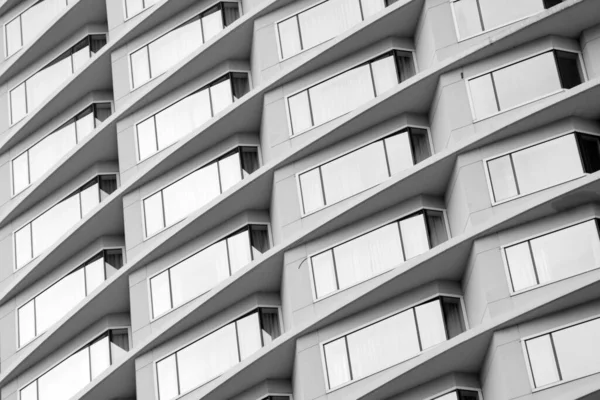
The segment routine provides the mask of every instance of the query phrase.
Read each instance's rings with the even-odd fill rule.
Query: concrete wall
[[[176,249],[133,272],[129,277],[129,285],[132,320],[133,342],[135,344],[184,316],[203,302],[210,291],[156,318],[152,318],[150,288],[150,278],[162,271],[176,264],[186,258],[209,246],[241,228],[253,223],[262,224],[269,224],[269,214],[264,211],[248,211],[234,217],[227,221],[223,221],[219,227],[199,236]]]
[[[78,177],[46,197],[41,201],[0,228],[0,288],[4,289],[15,280],[29,272],[32,266],[33,260],[27,264],[15,271],[14,248],[14,233],[27,223],[28,223],[59,202],[95,177],[100,174],[116,174],[118,179],[118,165],[113,162],[97,163],[87,170],[78,175]],[[68,259],[71,255],[65,253],[65,259]]]
[[[588,78],[589,79],[593,79],[600,76],[600,24],[594,27],[583,31],[580,37],[580,44]]]
[[[156,377],[156,362],[178,350],[192,343],[227,324],[254,310],[259,307],[279,307],[281,303],[278,294],[274,293],[258,293],[247,298],[196,325],[175,338],[164,343],[156,347],[150,351],[138,357],[135,361],[137,398],[142,399],[158,399],[158,395]],[[182,399],[197,399],[202,397],[204,387],[200,387],[178,398]]]
[[[421,385],[420,385],[413,389],[389,398],[388,400],[418,400],[431,399],[457,389],[464,389],[477,391],[480,387],[479,379],[476,374],[458,373],[452,373]]]
[[[2,400],[19,400],[18,391],[34,379],[36,379],[67,357],[80,349],[111,328],[129,328],[129,314],[111,314],[98,321],[92,325],[83,329],[69,341],[65,344],[57,349],[34,366],[18,376],[0,389],[1,397]]]

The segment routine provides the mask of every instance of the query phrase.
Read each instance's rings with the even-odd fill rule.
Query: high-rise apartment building
[[[600,400],[600,0],[0,0],[0,400],[577,400]]]

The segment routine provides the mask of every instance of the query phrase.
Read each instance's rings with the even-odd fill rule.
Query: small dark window
[[[442,297],[441,299],[444,317],[447,333],[448,339],[450,339],[465,331],[466,327],[463,316],[461,304],[460,299],[451,297]]]
[[[260,308],[260,321],[264,345],[266,345],[281,335],[281,329],[280,327],[278,310],[275,308]]]
[[[427,225],[430,247],[432,248],[437,246],[442,243],[448,240],[448,236],[445,223],[443,212],[439,211],[429,210],[425,210],[425,217]]]
[[[478,400],[479,398],[478,393],[474,391],[464,390],[458,390],[457,392],[459,400]]]
[[[250,87],[249,83],[248,74],[244,73],[231,73],[231,77],[232,91],[234,98],[234,100],[240,99],[244,95],[250,91]]]
[[[113,329],[109,331],[110,342],[119,347],[125,351],[129,351],[129,344],[128,329]]]
[[[585,173],[592,173],[600,170],[600,137],[585,134],[577,133],[577,140],[579,149],[581,156],[584,169]]]
[[[561,82],[562,88],[570,89],[582,83],[582,78],[579,64],[578,55],[575,53],[560,51],[555,51],[556,60]]]
[[[547,9],[557,5],[561,3],[563,1],[561,0],[544,0],[544,7]]]
[[[223,21],[225,26],[228,26],[238,19],[240,17],[240,13],[238,3],[234,2],[226,2],[222,3],[223,11]]]
[[[242,147],[240,150],[241,160],[241,164],[243,172],[244,178],[256,171],[260,167],[259,162],[258,153],[258,149],[255,147]]]
[[[250,238],[252,249],[252,258],[254,259],[260,255],[263,254],[270,249],[270,244],[268,234],[268,230],[266,225],[250,225]]]
[[[102,175],[99,179],[99,183],[101,195],[101,201],[102,201],[111,194],[117,189],[117,180],[116,175]]]
[[[107,119],[111,114],[112,112],[111,104],[109,103],[96,103],[94,106],[94,112],[95,116],[96,126],[100,123]]]
[[[414,128],[409,128],[411,147],[413,155],[413,160],[415,164],[416,164],[426,159],[431,156],[431,151],[428,138],[428,133],[426,129]]]

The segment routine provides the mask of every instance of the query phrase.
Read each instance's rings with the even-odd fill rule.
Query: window
[[[291,395],[271,395],[261,398],[261,400],[290,400],[292,399]]]
[[[148,8],[160,1],[161,0],[124,0],[125,12],[125,18],[127,19],[132,17],[138,14],[147,8]]]
[[[553,6],[560,3],[562,0],[454,0],[452,2],[456,25],[460,40],[474,36],[483,32],[495,29],[533,15]]]
[[[107,118],[111,115],[111,103],[95,103],[78,114],[56,130],[48,135],[33,146],[12,160],[13,194],[17,194],[39,179],[53,167],[62,158]]]
[[[534,238],[505,248],[504,250],[513,291],[517,292],[529,288],[574,276],[596,268],[600,265],[600,239],[596,220],[594,219]]]
[[[288,104],[292,130],[292,134],[297,134],[334,119],[351,111],[414,75],[415,71],[412,52],[394,50],[379,57],[342,73],[307,89],[288,97]]]
[[[242,229],[196,253],[150,279],[150,289],[152,301],[152,313],[155,318],[174,308],[178,307],[192,299],[210,290],[219,283],[235,273],[265,252],[270,248],[267,225],[250,225]]]
[[[479,400],[479,396],[477,391],[467,390],[459,389],[461,390],[456,390],[435,398],[434,400]]]
[[[283,59],[290,57],[304,50],[312,48],[333,38],[398,0],[328,0],[277,23],[281,55]]]
[[[487,168],[492,189],[494,202],[499,202],[545,189],[580,177],[587,173],[592,173],[600,169],[600,136],[577,133],[573,133],[554,139],[487,161]]]
[[[240,2],[221,2],[141,48],[130,54],[130,58],[132,78],[132,87],[135,88],[160,75],[189,55],[207,41],[238,19],[241,14]]]
[[[268,344],[282,333],[279,323],[278,310],[274,308],[261,308],[224,326],[161,360],[156,363],[159,399],[166,400],[176,397],[206,383],[219,376],[238,363]]]
[[[95,178],[63,200],[14,233],[16,269],[20,268],[38,256],[51,246],[117,188],[116,175],[102,175]]]
[[[6,55],[9,57],[17,52],[24,46],[30,43],[69,5],[78,0],[40,0],[18,16],[5,25],[6,49]]]
[[[64,360],[20,390],[20,400],[48,400],[62,398],[70,398],[99,376],[104,371],[123,356],[129,349],[129,341],[127,329],[112,329],[107,332]]]
[[[553,50],[530,58],[469,80],[469,86],[474,119],[480,120],[502,111],[510,109],[552,94],[565,89],[569,89],[578,85],[583,82],[583,75],[578,58],[578,54],[569,52]]]
[[[426,349],[434,346],[465,331],[465,325],[461,308],[460,299],[451,297],[440,297],[433,300],[414,307],[372,324],[366,327],[324,344],[323,349],[327,373],[328,387],[332,389],[357,379],[365,377],[414,357]]]
[[[136,125],[138,146],[138,156],[141,161],[167,147],[200,126],[231,104],[239,99],[249,91],[249,81],[247,73],[228,73],[219,79],[180,100],[141,122]]]
[[[427,158],[431,155],[427,129],[408,128],[342,156],[336,159],[299,175],[303,213],[308,213],[350,197],[384,181],[394,174],[409,168]]]
[[[533,381],[534,388],[538,388],[583,377],[600,372],[600,340],[600,319],[593,320],[536,337],[525,341],[525,345]]]
[[[184,219],[187,215],[203,206],[258,169],[258,149],[254,147],[239,147],[216,160],[191,173],[143,200],[143,207],[145,219],[145,231],[148,238],[159,231]]]
[[[106,35],[90,35],[65,52],[26,80],[10,91],[10,96],[11,124],[15,124],[22,119],[30,112],[37,107],[74,74],[96,53],[106,44]]]
[[[311,257],[312,268],[316,297],[321,298],[336,291],[350,287],[398,266],[405,261],[418,255],[446,241],[448,237],[443,211],[423,210],[348,241]]]
[[[42,334],[65,315],[106,280],[123,265],[122,251],[118,249],[102,251],[68,274],[26,303],[18,309],[18,334],[19,346],[23,346],[36,337]]]

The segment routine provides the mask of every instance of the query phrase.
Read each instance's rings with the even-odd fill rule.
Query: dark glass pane
[[[456,298],[446,297],[441,298],[445,324],[449,340],[450,339],[465,331],[466,328],[461,306],[460,299]]]
[[[96,53],[97,52],[107,43],[106,36],[107,35],[93,35],[91,36],[90,37],[90,49],[92,53]]]
[[[261,225],[251,225],[250,230],[250,236],[251,244],[252,248],[253,258],[255,258],[259,255],[264,253],[269,250],[270,246],[268,235],[268,231],[267,226]]]
[[[227,3],[223,3],[223,15],[224,25],[227,26],[237,20],[240,16],[239,8],[238,3],[230,2],[225,2]]]
[[[244,73],[232,73],[231,76],[232,88],[234,99],[235,101],[250,91],[248,76],[248,74]]]
[[[274,308],[261,308],[260,313],[261,325],[263,338],[263,342],[265,345],[269,343],[281,335],[281,330],[279,320],[278,310]]]
[[[415,164],[420,162],[426,159],[431,156],[431,152],[428,137],[428,133],[426,129],[410,128],[409,130],[410,134],[411,144]]]
[[[253,173],[259,168],[259,164],[258,153],[257,148],[247,147],[242,147],[241,150],[241,158],[242,168],[245,174],[244,175]]]
[[[122,251],[119,249],[114,249],[112,250],[105,250],[104,255],[105,263],[109,266],[115,269],[120,269],[123,265],[123,258]]]
[[[394,51],[395,55],[400,81],[401,82],[415,75],[415,68],[413,60],[412,52],[402,51]]]
[[[444,218],[443,213],[439,211],[426,210],[426,219],[427,223],[430,246],[432,248],[448,240],[448,236]]]
[[[478,400],[479,398],[478,393],[474,391],[463,390],[459,390],[458,392],[457,390],[458,398],[460,400]]]
[[[559,51],[555,51],[555,55],[561,81],[562,87],[568,89],[572,88],[582,83],[582,79],[579,67],[578,55],[574,53]]]
[[[105,120],[110,116],[112,111],[110,103],[97,103],[99,104],[95,104],[95,115],[96,125]]]
[[[126,329],[115,329],[110,331],[110,342],[115,345],[126,351],[129,351],[129,347],[128,330]]]
[[[600,137],[590,135],[582,134],[577,134],[578,143],[580,151],[585,172],[588,173],[592,173],[600,170]]]
[[[101,201],[103,200],[111,194],[117,189],[117,182],[116,175],[105,175],[100,177],[100,183]]]
[[[544,6],[546,9],[552,7],[561,3],[563,1],[561,0],[544,0]]]

